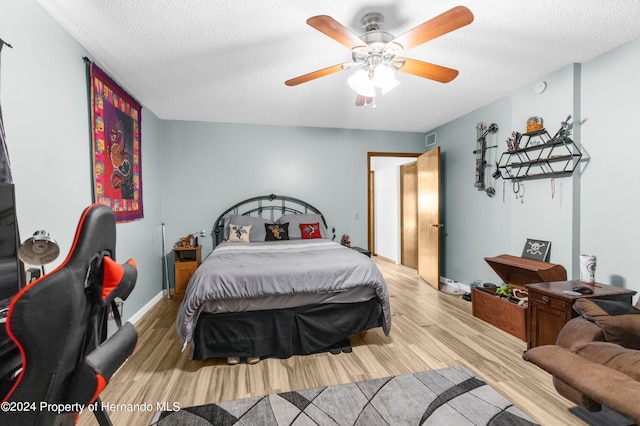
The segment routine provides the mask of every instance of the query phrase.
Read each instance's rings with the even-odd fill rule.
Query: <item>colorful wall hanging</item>
[[[98,67],[94,63],[88,62],[91,96],[92,154],[93,161],[92,165],[93,193],[94,202],[106,204],[114,210],[117,222],[131,221],[143,218],[142,166],[141,149],[141,105],[121,88]]]

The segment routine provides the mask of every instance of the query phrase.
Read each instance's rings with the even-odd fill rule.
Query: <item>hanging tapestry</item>
[[[141,159],[141,105],[121,88],[98,67],[94,63],[89,63],[90,88],[91,92],[92,150],[93,162],[92,166],[94,202],[105,204],[111,207],[115,213],[117,222],[131,221],[143,218],[143,205]]]
[[[2,116],[2,111],[0,106],[0,182],[5,183],[13,183],[12,177],[8,151],[5,138],[5,133]],[[5,44],[10,47],[11,46],[0,39],[0,52]]]

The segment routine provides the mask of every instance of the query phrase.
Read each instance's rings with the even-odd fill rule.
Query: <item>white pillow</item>
[[[228,242],[250,242],[250,234],[252,225],[241,225],[229,224],[229,235]]]
[[[264,225],[266,223],[270,223],[272,222],[264,218],[241,215],[230,215],[225,217],[224,222],[224,235],[225,239],[229,239],[230,229],[230,223],[245,226],[250,225],[252,229],[249,237],[249,241],[264,241],[266,237],[266,231]]]

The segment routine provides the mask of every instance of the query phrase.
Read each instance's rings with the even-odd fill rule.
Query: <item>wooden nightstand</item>
[[[564,325],[572,318],[579,315],[573,310],[573,303],[580,298],[595,298],[620,301],[631,304],[635,291],[598,283],[588,285],[593,289],[593,293],[580,296],[574,296],[562,293],[566,290],[570,290],[574,287],[586,285],[585,282],[575,281],[560,281],[530,284],[526,285],[529,301],[529,319],[528,324],[530,328],[529,333],[528,349],[543,345],[553,345]]]
[[[174,247],[175,273],[175,295],[180,296],[184,295],[189,281],[191,277],[201,262],[201,246],[199,245],[195,247]]]

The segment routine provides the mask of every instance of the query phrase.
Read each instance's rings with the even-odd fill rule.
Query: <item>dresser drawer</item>
[[[572,301],[568,301],[544,294],[529,290],[529,304],[539,303],[555,309],[565,310],[570,309],[572,305]]]

